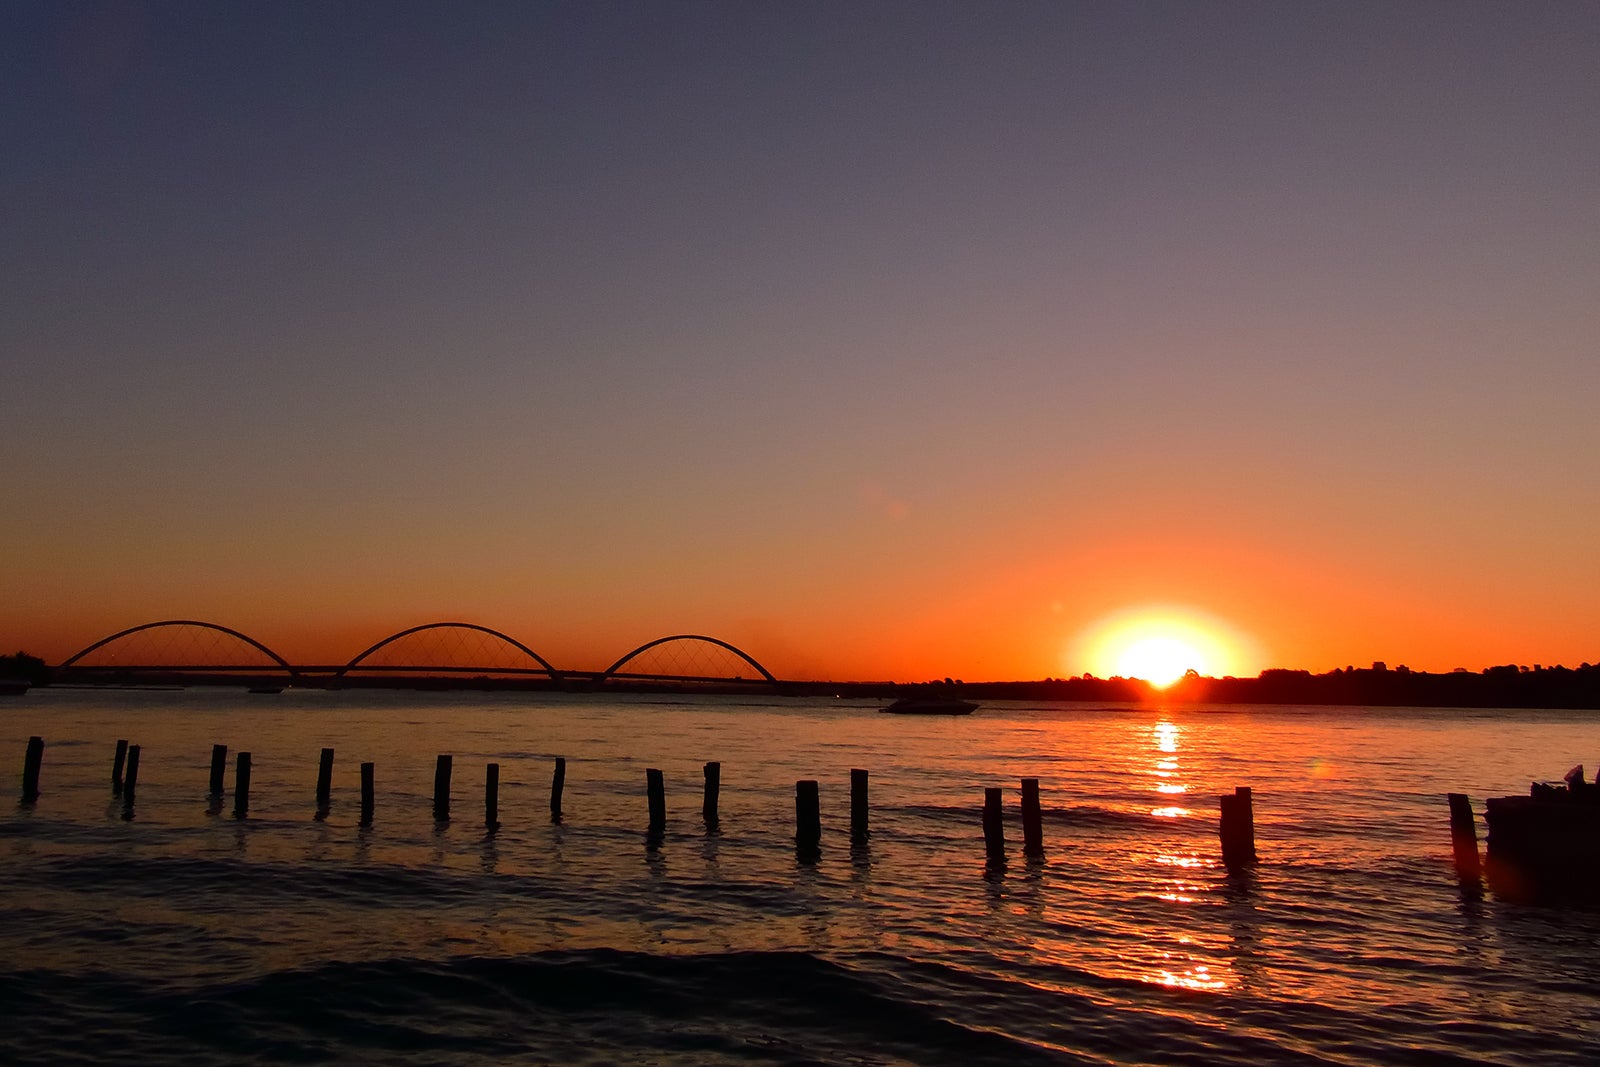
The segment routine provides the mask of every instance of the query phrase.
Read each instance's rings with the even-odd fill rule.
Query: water
[[[47,738],[40,802],[0,816],[0,1063],[156,1062],[1101,1064],[1591,1064],[1600,1054],[1600,994],[1593,979],[1600,916],[1463,895],[1451,869],[1445,791],[1509,794],[1600,756],[1600,718],[1588,713],[1298,708],[1120,708],[992,703],[966,719],[883,716],[862,702],[288,691],[276,697],[199,689],[165,692],[38,690],[0,706],[0,755],[19,767],[29,734]],[[1231,877],[1218,863],[1217,795],[1253,786],[1260,867]],[[242,749],[255,764],[249,818],[207,810],[211,743]],[[819,859],[802,863],[793,848],[793,782],[820,780],[825,834]],[[1020,854],[1017,781],[1041,779],[1048,857],[1031,865]],[[1007,786],[1008,866],[986,869],[979,817],[984,785]],[[126,821],[108,786],[115,739],[142,745],[135,817]],[[848,840],[849,768],[872,771],[872,839],[863,849]],[[670,824],[658,848],[646,845],[645,767],[665,771]],[[435,753],[454,754],[454,821],[436,828],[431,809]],[[722,762],[721,829],[708,834],[699,815],[704,761]],[[333,810],[313,821],[318,751],[336,748]],[[482,829],[483,765],[501,764],[500,831]],[[358,828],[358,762],[377,763],[375,825]],[[548,819],[549,784],[554,756],[568,760],[563,822]]]

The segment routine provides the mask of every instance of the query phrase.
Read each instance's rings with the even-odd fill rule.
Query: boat
[[[1485,819],[1488,826],[1487,873],[1498,894],[1519,898],[1600,901],[1600,775],[1595,783],[1586,782],[1581,764],[1567,773],[1562,784],[1533,783],[1527,795],[1487,799]]]
[[[881,709],[882,713],[922,715],[964,715],[972,713],[980,706],[975,703],[952,698],[926,696],[903,697]]]
[[[6,676],[8,677],[0,677],[0,695],[24,695],[31,686],[28,680]]]

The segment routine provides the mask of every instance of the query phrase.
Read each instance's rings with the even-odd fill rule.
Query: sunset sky
[[[206,619],[245,631],[293,659],[338,660],[407,625],[456,618],[506,630],[560,666],[598,668],[644,640],[685,631],[722,637],[789,678],[1007,679],[1109,672],[1106,630],[1153,615],[1187,625],[1212,674],[1400,662],[1426,671],[1600,659],[1600,3],[97,4],[12,1],[0,8],[0,346],[6,374],[0,397],[0,647],[60,659],[114,630],[162,618]]]

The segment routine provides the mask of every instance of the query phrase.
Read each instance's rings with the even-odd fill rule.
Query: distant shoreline
[[[1317,674],[1296,670],[1269,670],[1254,678],[1188,676],[1162,690],[1138,679],[1083,677],[1026,681],[934,681],[915,683],[884,681],[723,681],[675,682],[612,679],[601,683],[584,676],[554,680],[540,677],[434,676],[291,677],[280,673],[127,673],[74,671],[62,686],[147,689],[176,686],[284,686],[305,689],[384,689],[424,691],[544,692],[822,696],[858,699],[891,699],[913,693],[935,691],[974,700],[1041,700],[1065,702],[1271,704],[1464,708],[1538,708],[1600,710],[1600,667],[1493,667],[1479,673],[1460,671],[1438,674],[1377,666]]]

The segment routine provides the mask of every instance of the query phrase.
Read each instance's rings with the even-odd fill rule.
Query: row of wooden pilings
[[[1220,834],[1224,864],[1232,869],[1256,863],[1251,789],[1243,787],[1221,798]],[[796,781],[796,848],[801,855],[814,855],[820,848],[822,833],[819,781],[807,779]],[[112,772],[112,793],[123,800],[123,819],[133,818],[141,748],[121,738],[116,742]],[[1032,860],[1044,857],[1043,821],[1038,778],[1022,778],[1021,783],[1021,815],[1024,855]],[[982,820],[986,855],[991,864],[1003,864],[1006,856],[1002,787],[985,787]],[[658,845],[666,827],[665,782],[661,769],[646,769],[647,841]],[[850,770],[850,834],[853,841],[865,841],[869,832],[868,770]],[[444,753],[436,757],[433,799],[433,818],[440,823],[450,821],[453,756]],[[252,754],[243,750],[234,756],[233,817],[245,819],[249,812]],[[29,806],[37,802],[44,741],[36,736],[29,739],[24,765],[22,803]],[[315,794],[315,820],[322,821],[330,812],[334,748],[321,748]],[[720,762],[705,763],[702,820],[712,830],[719,824]],[[220,813],[226,778],[228,747],[219,743],[212,746],[209,786],[213,814]],[[491,832],[499,828],[499,763],[486,764],[484,826]],[[360,827],[372,826],[374,810],[374,762],[360,763]],[[566,759],[555,757],[549,808],[553,821],[561,821]]]

